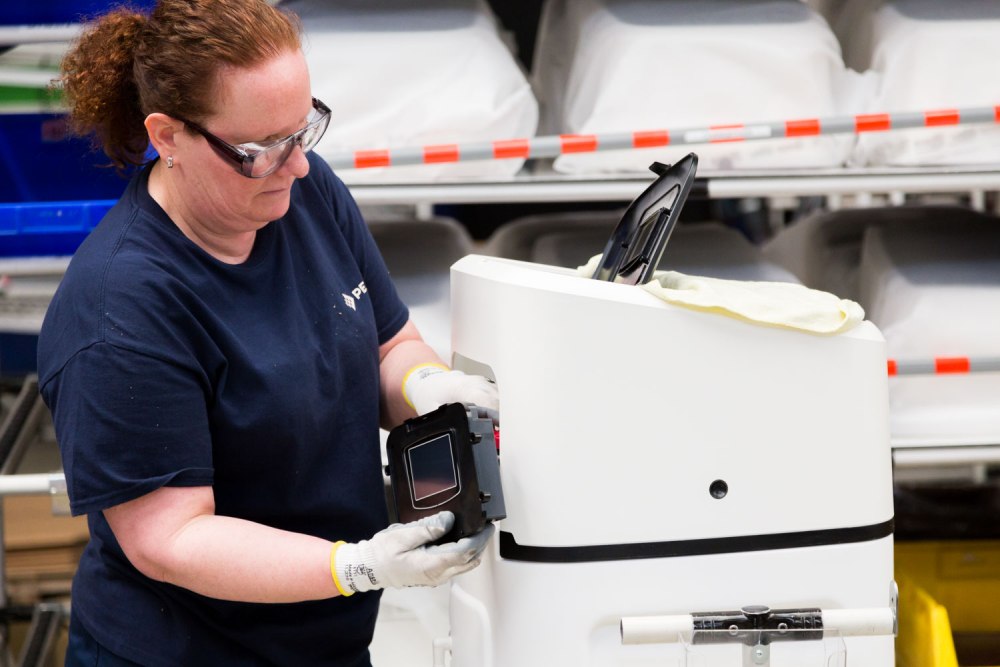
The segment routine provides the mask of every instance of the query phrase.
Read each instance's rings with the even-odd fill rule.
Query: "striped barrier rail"
[[[793,138],[892,131],[906,129],[993,123],[1000,123],[1000,105],[994,106],[912,112],[883,113],[752,123],[600,134],[567,134],[483,142],[441,144],[413,147],[347,151],[328,156],[327,160],[334,169],[357,169],[488,160],[546,158],[567,154],[616,150],[739,142],[768,139]]]
[[[937,357],[932,359],[922,359],[900,360],[889,359],[887,363],[889,376],[914,375],[935,375],[964,374],[982,372],[995,372],[1000,371],[1000,357]]]

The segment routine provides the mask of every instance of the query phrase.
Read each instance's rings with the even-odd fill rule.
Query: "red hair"
[[[263,0],[160,0],[150,16],[126,7],[117,8],[90,24],[62,61],[61,69],[65,99],[69,106],[71,127],[79,134],[93,134],[98,145],[119,169],[144,163],[148,144],[144,118],[153,111],[200,121],[212,113],[211,103],[220,70],[226,67],[252,67],[283,52],[300,48],[301,27],[295,16],[277,9]]]

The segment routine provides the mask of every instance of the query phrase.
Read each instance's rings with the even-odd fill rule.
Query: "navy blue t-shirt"
[[[147,193],[148,167],[135,176],[121,199],[76,252],[46,316],[38,344],[41,394],[52,411],[74,514],[87,514],[91,535],[73,585],[73,613],[100,643],[121,656],[146,665],[366,665],[379,598],[373,593],[292,604],[260,604],[220,601],[144,577],[128,562],[101,511],[166,486],[213,486],[217,513],[333,540],[356,541],[370,536],[387,525],[379,446],[379,346],[400,331],[409,316],[348,190],[323,161],[310,154],[310,174],[293,185],[289,213],[260,230],[249,258],[240,265],[222,264],[186,238]]]

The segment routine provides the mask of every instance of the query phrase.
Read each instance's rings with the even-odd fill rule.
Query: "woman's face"
[[[234,163],[220,156],[199,133],[181,132],[178,138],[178,151],[182,157],[185,205],[194,219],[222,234],[254,231],[285,214],[289,206],[291,188],[294,181],[307,175],[310,167],[302,150],[296,147],[283,165],[273,173],[263,178],[247,178],[238,172]],[[311,89],[306,61],[300,50],[286,52],[250,69],[223,67],[217,78],[218,83],[212,116],[200,122],[204,129],[230,144],[263,143],[283,138],[303,128],[312,109]]]

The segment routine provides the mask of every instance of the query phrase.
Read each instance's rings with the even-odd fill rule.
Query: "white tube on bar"
[[[622,645],[658,643],[675,643],[680,641],[681,635],[691,633],[693,629],[693,617],[689,614],[677,615],[652,616],[638,617],[622,617],[620,624]]]
[[[884,636],[893,634],[895,622],[893,610],[888,607],[882,608],[821,610],[824,633],[846,636]],[[622,617],[620,622],[622,645],[658,643],[678,643],[683,636],[693,632],[693,617],[689,615],[666,615],[662,616]]]
[[[46,495],[51,494],[56,484],[65,479],[62,473],[47,474],[42,472],[38,474],[16,474],[0,475],[0,497],[11,495],[34,495],[39,494]]]
[[[884,636],[894,634],[895,620],[893,610],[888,607],[883,608],[853,609],[837,609],[821,610],[825,633],[837,632],[842,636]]]

